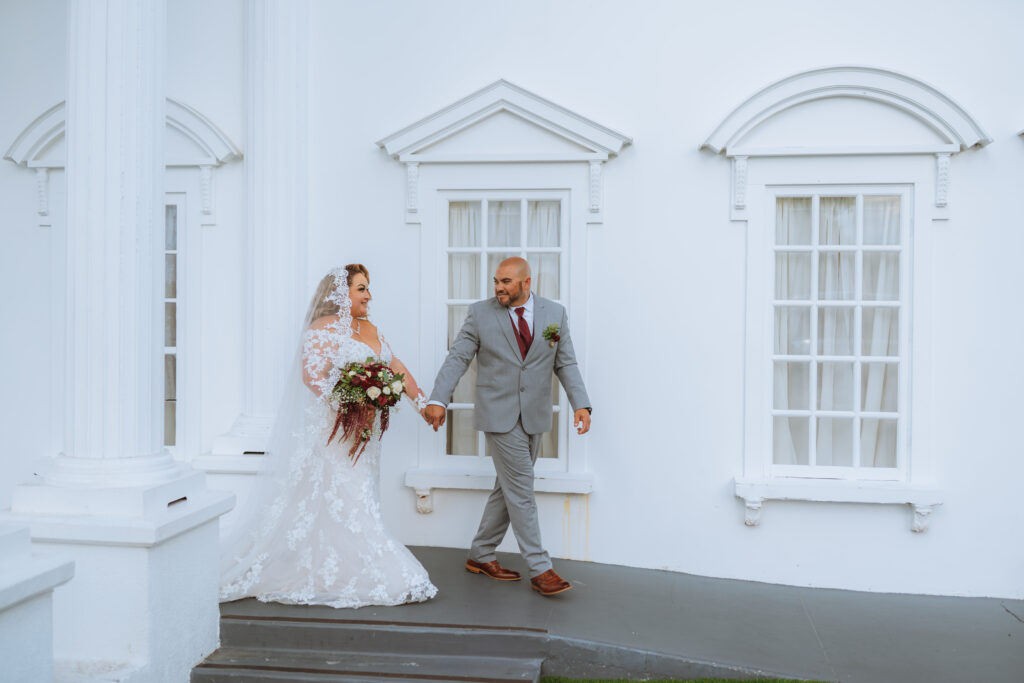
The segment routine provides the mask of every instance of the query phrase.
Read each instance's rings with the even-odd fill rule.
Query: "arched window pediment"
[[[171,98],[166,99],[166,122],[169,129],[190,144],[166,159],[168,166],[215,166],[242,158],[242,152],[213,122],[192,107]],[[64,138],[66,126],[66,102],[62,101],[44,112],[25,128],[8,149],[3,157],[16,164],[31,167],[64,168],[63,154],[57,149]]]
[[[751,160],[761,157],[797,158],[830,156],[935,155],[934,209],[936,219],[944,219],[948,203],[951,156],[967,149],[985,146],[992,141],[973,118],[949,96],[922,81],[889,70],[860,66],[837,66],[801,72],[778,81],[758,91],[730,113],[703,143],[700,148],[732,159],[731,210],[732,220],[745,220],[747,205],[747,185]]]
[[[171,98],[166,99],[166,119],[167,133],[165,141],[166,152],[165,165],[169,167],[195,167],[200,175],[202,214],[208,218],[213,214],[212,185],[212,169],[227,162],[242,159],[242,152],[213,122],[192,107]],[[28,125],[9,147],[4,158],[18,165],[36,170],[38,203],[37,210],[40,225],[49,225],[49,171],[65,167],[64,147],[66,124],[66,103],[62,101],[44,112]]]
[[[895,72],[871,67],[839,66],[802,72],[776,82],[757,92],[730,113],[704,142],[700,148],[730,156],[767,156],[823,154],[930,153],[952,153],[989,144],[992,140],[969,114],[952,99],[937,89],[918,80]],[[841,143],[828,146],[815,145],[810,141],[804,145],[788,145],[778,149],[768,146],[745,150],[744,143],[758,128],[779,117],[793,113],[801,107],[829,100],[868,103],[883,109],[882,116],[895,111],[913,119],[935,134],[935,143],[925,144],[914,138],[900,139],[885,138],[875,141],[856,139],[846,146]]]

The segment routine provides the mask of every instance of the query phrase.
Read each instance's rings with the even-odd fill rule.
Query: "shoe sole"
[[[571,585],[561,589],[553,591],[547,592],[543,591],[534,584],[531,583],[531,588],[536,591],[543,596],[550,596],[559,594],[568,591],[573,587]]]
[[[502,581],[517,581],[521,580],[521,577],[509,578],[502,578],[491,575],[481,569],[473,567],[467,564],[465,565],[465,569],[470,572],[476,574],[481,574],[495,580]]]

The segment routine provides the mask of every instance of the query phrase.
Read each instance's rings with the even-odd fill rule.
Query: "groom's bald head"
[[[531,278],[531,270],[528,261],[520,257],[511,257],[502,261],[497,268],[499,272],[504,268],[508,269],[516,275],[519,279],[526,280]]]
[[[531,271],[529,264],[525,259],[518,257],[512,257],[504,260],[500,263],[494,277],[495,294],[500,304],[507,307],[514,306],[522,306],[530,297]]]

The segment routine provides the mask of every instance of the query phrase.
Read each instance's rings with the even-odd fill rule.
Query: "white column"
[[[72,0],[70,7],[66,145],[67,151],[67,342],[66,439],[64,453],[49,480],[56,482],[111,482],[111,475],[128,483],[165,479],[175,476],[174,462],[162,447],[162,349],[163,343],[162,250],[165,105],[164,84],[165,59],[164,4],[158,1]]]
[[[308,294],[306,265],[308,206],[308,76],[309,0],[247,0],[245,20],[246,107],[248,120],[246,135],[246,305],[243,407],[230,432],[215,439],[212,451],[213,459],[264,451],[285,374],[291,362]]]
[[[0,520],[29,526],[34,547],[58,552],[75,560],[76,578],[54,596],[54,653],[58,678],[185,681],[192,666],[216,647],[218,638],[218,518],[233,505],[233,495],[207,490],[204,475],[174,461],[162,446],[163,266],[162,262],[165,104],[164,82],[166,9],[164,0],[70,0],[68,17],[67,178],[67,328],[64,449],[50,473],[14,488],[11,511],[0,515]]]

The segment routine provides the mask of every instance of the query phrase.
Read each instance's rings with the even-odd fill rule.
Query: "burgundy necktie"
[[[524,317],[525,307],[517,307],[515,311],[518,317],[518,328],[517,341],[519,345],[522,356],[525,359],[527,353],[532,343],[532,336],[528,325]]]

